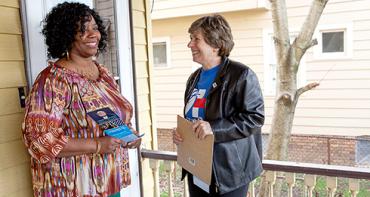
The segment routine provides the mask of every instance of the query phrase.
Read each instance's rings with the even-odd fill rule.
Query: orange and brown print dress
[[[31,168],[34,196],[49,197],[73,197],[94,197],[107,196],[117,193],[124,187],[130,184],[131,180],[129,169],[128,149],[120,147],[112,154],[86,154],[68,157],[56,157],[71,138],[95,138],[103,136],[103,132],[95,122],[86,113],[102,108],[108,107],[120,117],[124,123],[129,124],[132,117],[132,106],[120,93],[114,79],[103,66],[97,65],[101,76],[96,80],[91,80],[77,73],[50,62],[48,67],[39,74],[27,99],[26,114],[22,127],[23,133],[23,139],[31,157]]]

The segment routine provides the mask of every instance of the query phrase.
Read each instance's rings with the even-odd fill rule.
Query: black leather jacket
[[[264,123],[264,102],[259,83],[256,74],[249,68],[241,63],[230,60],[226,58],[215,79],[207,98],[205,110],[205,121],[209,122],[213,131],[215,139],[213,162],[213,172],[216,186],[221,194],[234,190],[250,182],[262,173],[262,145],[261,128]],[[201,69],[198,69],[189,77],[185,93],[185,106],[199,78]],[[184,170],[183,176],[187,173]]]

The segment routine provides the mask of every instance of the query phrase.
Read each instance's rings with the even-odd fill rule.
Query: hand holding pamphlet
[[[143,134],[139,136],[135,135],[129,127],[121,120],[117,114],[113,112],[110,108],[106,107],[107,108],[103,108],[93,111],[87,113],[97,124],[98,122],[99,127],[104,131],[105,135],[117,138],[122,140],[128,143],[136,140],[143,136],[145,134]]]
[[[134,141],[138,139],[144,135],[145,134],[141,134],[140,136],[135,135],[130,128],[129,129],[126,125],[122,125],[122,126],[117,127],[106,130],[104,132],[106,135],[120,139],[126,142],[127,143]]]

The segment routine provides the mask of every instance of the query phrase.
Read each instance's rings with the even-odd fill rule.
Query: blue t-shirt
[[[188,120],[203,119],[205,118],[205,106],[207,97],[215,78],[221,66],[219,65],[207,70],[202,69],[201,71],[199,80],[192,93],[189,100],[188,101],[185,108],[185,116]]]

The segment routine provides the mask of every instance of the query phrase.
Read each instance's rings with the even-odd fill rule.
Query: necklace
[[[95,80],[99,78],[99,71],[95,64],[92,66],[88,66],[88,68],[84,67],[75,67],[75,72],[81,75],[86,78],[93,80]]]
[[[99,78],[100,72],[98,68],[94,62],[92,62],[89,64],[85,66],[78,65],[69,61],[61,61],[60,64],[65,68],[86,78],[92,80],[96,80]]]

